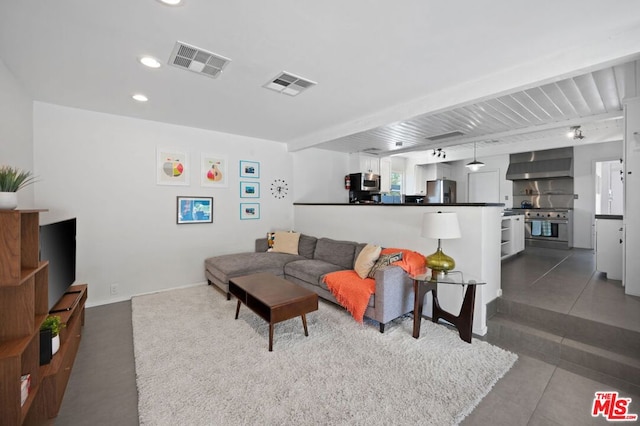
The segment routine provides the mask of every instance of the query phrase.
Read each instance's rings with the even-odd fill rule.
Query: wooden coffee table
[[[229,292],[238,299],[235,318],[238,319],[239,310],[242,302],[255,313],[269,323],[269,351],[273,350],[273,338],[274,324],[299,316],[302,318],[305,336],[309,336],[306,321],[306,313],[318,310],[318,298],[317,294],[298,285],[269,273],[259,273],[229,279]]]

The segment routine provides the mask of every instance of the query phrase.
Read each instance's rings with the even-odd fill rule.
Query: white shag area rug
[[[242,304],[238,320],[234,320],[236,299],[229,301],[212,287],[206,285],[136,297],[132,301],[132,317],[140,419],[142,425],[376,425],[402,424],[455,425],[468,415],[493,386],[511,367],[518,356],[475,338],[470,345],[461,340],[455,331],[423,319],[420,339],[412,338],[412,318],[407,316],[387,325],[384,335],[375,326],[357,324],[347,312],[332,304],[320,301],[318,311],[307,314],[309,336],[305,338],[301,318],[295,318],[275,325],[273,353],[268,351],[268,324]]]

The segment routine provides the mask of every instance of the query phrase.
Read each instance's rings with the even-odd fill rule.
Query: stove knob
[[[547,214],[547,217],[551,217],[551,214]]]

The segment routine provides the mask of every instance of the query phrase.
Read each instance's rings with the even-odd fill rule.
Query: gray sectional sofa
[[[353,269],[358,255],[366,244],[348,241],[340,241],[327,238],[319,238],[301,234],[298,245],[298,255],[284,253],[268,252],[267,238],[256,239],[254,252],[222,255],[205,259],[205,275],[210,285],[214,285],[223,291],[230,300],[228,289],[229,278],[261,272],[268,272],[286,279],[315,292],[324,300],[339,304],[322,279],[325,274],[336,271]],[[364,316],[380,323],[380,331],[384,332],[385,324],[392,320],[412,311],[414,306],[413,282],[404,270],[397,266],[392,265],[379,269],[375,274],[375,293],[371,297]]]

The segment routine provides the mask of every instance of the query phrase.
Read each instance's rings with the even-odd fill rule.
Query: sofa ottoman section
[[[305,259],[303,256],[295,255],[284,253],[262,252],[254,252],[252,253],[232,254],[212,257],[205,260],[205,275],[210,284],[214,284],[226,293],[227,300],[230,300],[230,294],[228,291],[228,284],[230,278],[261,272],[266,272],[271,273],[277,276],[283,276],[284,272],[284,265],[291,261]]]

